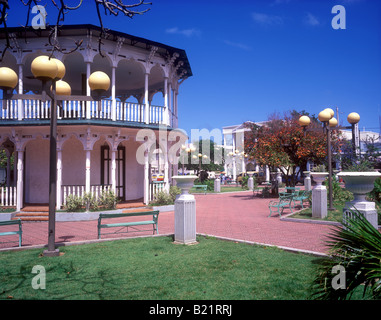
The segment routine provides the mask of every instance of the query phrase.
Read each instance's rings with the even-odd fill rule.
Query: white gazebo
[[[101,96],[101,101],[62,101],[57,112],[57,209],[63,205],[68,194],[74,193],[82,195],[86,192],[98,193],[105,188],[111,188],[123,201],[140,199],[148,204],[158,185],[152,183],[150,161],[140,163],[137,158],[138,149],[145,142],[136,138],[140,129],[151,129],[159,142],[155,144],[160,151],[163,164],[160,168],[164,177],[160,189],[169,189],[170,178],[177,165],[169,163],[167,150],[172,142],[158,140],[160,131],[171,132],[178,127],[178,97],[180,84],[193,74],[185,51],[149,40],[110,30],[99,51],[100,28],[92,25],[67,25],[60,28],[58,39],[62,52],[70,52],[75,46],[75,42],[83,41],[80,48],[69,54],[54,51],[53,56],[65,64],[66,72],[63,80],[70,85],[72,95],[90,96],[89,76],[98,70],[106,73],[110,79],[110,89]],[[30,99],[0,100],[0,148],[5,149],[8,156],[7,183],[0,196],[0,205],[15,206],[20,211],[25,204],[48,203],[49,187],[49,138],[50,102]],[[6,52],[0,66],[11,68],[18,76],[18,83],[13,92],[20,94],[36,94],[41,92],[41,82],[34,78],[30,67],[33,60],[40,55],[51,55],[50,47],[46,46],[49,30],[35,30],[20,28],[8,28],[13,49]],[[3,33],[0,37],[0,48],[5,48],[5,40]],[[12,156],[14,160],[13,170],[11,164]]]

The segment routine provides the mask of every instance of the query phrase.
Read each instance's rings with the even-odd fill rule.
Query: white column
[[[114,121],[116,121],[116,74],[115,76],[116,67],[114,66],[112,66],[112,70],[111,85],[111,96],[112,100],[111,109],[111,119]]]
[[[144,155],[144,204],[148,205],[150,200],[150,194],[149,175],[149,153],[146,151]]]
[[[24,157],[24,151],[18,151],[17,173],[17,198],[16,211],[20,211],[22,209],[23,205],[23,171],[24,165],[23,161]]]
[[[91,152],[90,150],[86,150],[86,177],[85,188],[85,192],[88,193],[90,192],[91,185],[90,184],[90,180],[91,174],[90,176],[91,164]]]
[[[17,65],[19,66],[18,85],[18,92],[19,94],[23,94],[23,65],[21,64]],[[23,104],[22,100],[20,98],[18,101],[18,120],[23,120],[24,115]]]
[[[145,123],[147,124],[151,123],[150,122],[149,116],[150,112],[149,92],[149,73],[145,73],[145,94],[144,98],[145,104],[145,115],[144,113]]]
[[[89,96],[91,95],[91,90],[89,85],[89,81],[88,81],[91,74],[91,64],[90,62],[86,62],[86,95]],[[86,103],[86,119],[91,119],[91,102],[89,101],[87,102]]]
[[[164,123],[165,125],[169,125],[169,120],[168,103],[168,77],[165,77],[164,80]]]
[[[173,113],[172,96],[172,87],[171,82],[169,82],[168,87],[168,121],[168,125],[172,127],[173,127]]]
[[[232,162],[233,166],[233,179],[235,182],[237,177],[236,168],[236,157],[234,154],[232,157],[233,164]]]
[[[164,155],[164,176],[165,188],[168,193],[170,188],[169,183],[169,173],[170,175],[169,169],[168,152],[168,145],[166,145],[166,149],[164,151],[163,149]]]
[[[56,201],[57,209],[58,211],[61,207],[62,203],[62,179],[62,151],[61,149],[57,149],[57,182],[56,189],[57,187],[56,197]]]
[[[113,147],[111,153],[111,176],[112,190],[116,195],[116,151]]]
[[[178,128],[178,92],[176,89],[174,92],[174,109],[175,123],[173,125],[174,128]]]
[[[270,182],[270,171],[268,165],[265,166],[266,181],[266,182]]]

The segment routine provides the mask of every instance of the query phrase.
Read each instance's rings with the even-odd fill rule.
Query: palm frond
[[[364,285],[363,298],[368,290],[373,299],[381,299],[381,233],[371,225],[369,221],[358,211],[354,213],[352,218],[347,219],[343,226],[333,228],[328,236],[327,244],[330,249],[331,258],[321,262],[317,270],[317,274],[312,287],[313,290],[312,299],[350,299],[354,291]],[[337,275],[332,272],[334,266],[339,265],[344,266],[345,274],[345,288],[336,289],[331,285]]]

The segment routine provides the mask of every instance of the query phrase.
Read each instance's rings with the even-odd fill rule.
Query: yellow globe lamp
[[[59,60],[55,58],[50,59],[53,60],[57,65],[57,74],[55,79],[58,80],[62,79],[65,75],[66,71],[65,65]]]
[[[333,118],[335,113],[333,109],[329,108],[326,108],[325,111],[328,111],[330,113],[331,117],[332,118]]]
[[[325,110],[324,110],[319,113],[318,118],[321,122],[328,122],[332,117],[331,118],[331,114],[329,111]]]
[[[7,90],[9,89],[13,89],[17,86],[18,82],[18,77],[16,73],[10,68],[6,67],[1,67],[0,70],[0,88]]]
[[[299,125],[303,127],[307,127],[310,123],[311,121],[309,117],[305,115],[304,115],[300,117],[299,120]]]
[[[54,58],[51,59],[47,56],[42,55],[36,58],[32,61],[31,68],[32,73],[34,77],[40,80],[45,81],[51,80],[56,78],[58,72],[58,68],[57,63],[52,59]]]
[[[62,80],[60,80],[56,82],[56,95],[60,96],[67,95],[71,95],[71,89],[70,85],[66,82]]]
[[[357,124],[360,120],[360,115],[358,113],[354,112],[353,112],[348,115],[347,120],[350,124]]]
[[[337,126],[338,124],[338,122],[336,118],[334,117],[332,117],[329,121],[329,126],[332,128]]]
[[[110,85],[110,79],[107,74],[101,71],[97,71],[93,73],[92,73],[89,78],[88,80],[91,90],[96,91],[106,91],[109,89]]]

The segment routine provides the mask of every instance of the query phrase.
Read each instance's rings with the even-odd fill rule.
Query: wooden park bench
[[[207,190],[207,185],[193,185],[193,187],[191,188],[198,189],[202,189],[204,192],[205,195]]]
[[[270,217],[273,211],[276,211],[279,215],[281,218],[281,212],[282,214],[285,207],[289,207],[292,213],[292,208],[293,194],[284,193],[280,193],[279,195],[279,199],[270,201],[269,205],[270,213],[268,217]],[[273,209],[276,208],[276,210]]]
[[[21,247],[22,243],[22,224],[20,219],[16,219],[18,220],[2,221],[0,221],[0,228],[1,226],[14,225],[18,225],[19,227],[18,231],[10,231],[2,232],[1,231],[0,236],[4,236],[18,234],[19,236],[19,247]]]
[[[112,228],[117,227],[121,228],[126,227],[127,229],[124,233],[128,233],[128,229],[128,227],[132,227],[140,225],[148,225],[153,224],[153,235],[156,232],[158,235],[158,219],[159,211],[141,211],[139,212],[120,213],[112,214],[106,214],[100,213],[98,220],[98,239],[101,239],[101,228]],[[152,216],[152,220],[136,221],[112,223],[102,224],[102,220],[105,219],[122,218],[138,216],[148,216],[148,215]],[[148,231],[146,230],[138,230],[134,229],[134,231]],[[115,232],[118,233],[122,233],[124,232]]]

